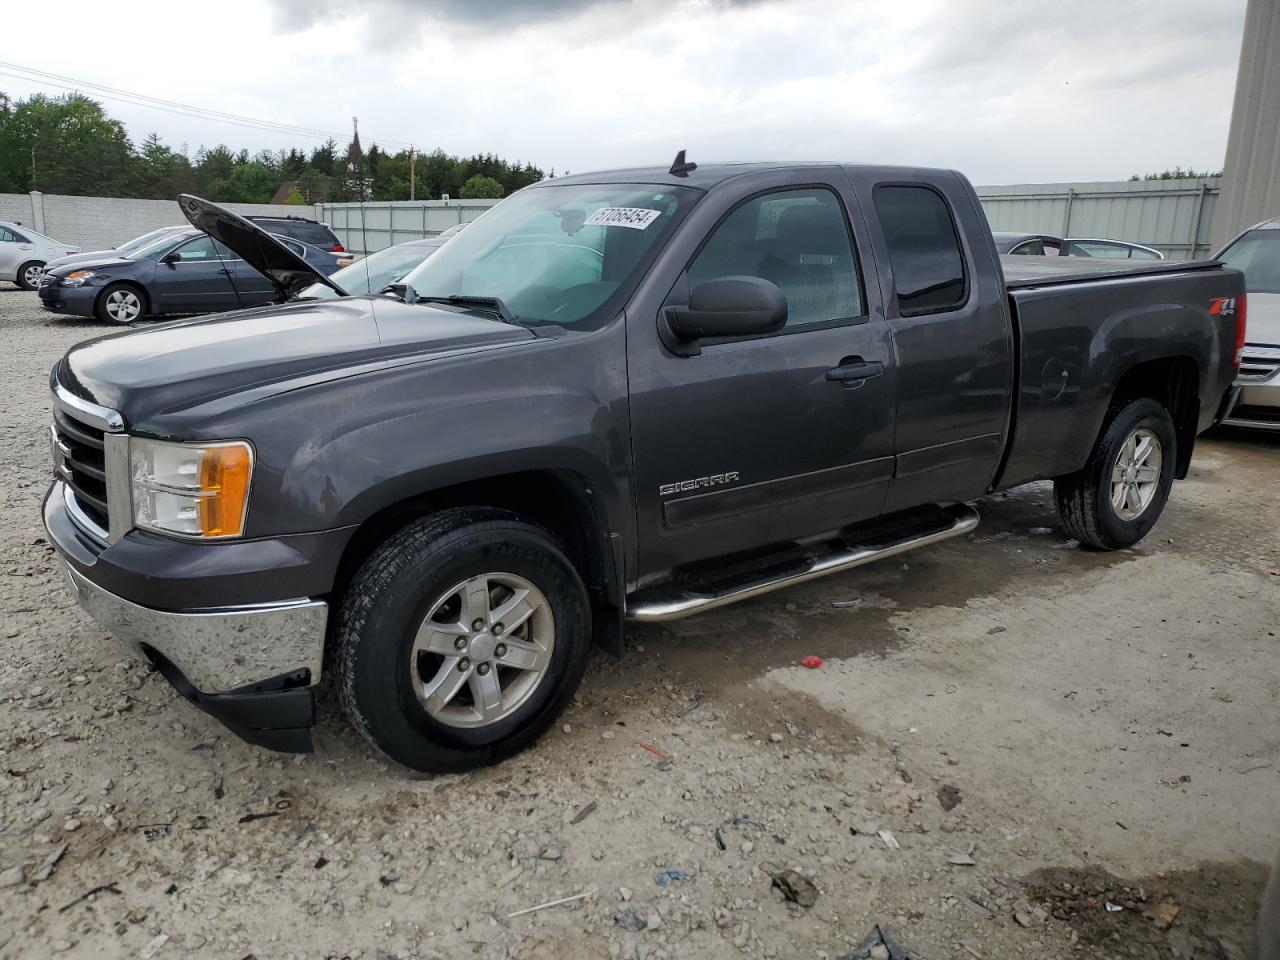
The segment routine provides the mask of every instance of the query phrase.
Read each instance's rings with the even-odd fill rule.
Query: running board
[[[962,504],[946,508],[945,512],[951,519],[950,525],[922,534],[916,534],[875,546],[850,547],[808,561],[804,568],[796,572],[752,581],[718,593],[687,593],[674,598],[641,602],[627,607],[627,619],[638,622],[660,622],[678,619],[772,592],[779,589],[847,570],[878,560],[968,533],[978,525],[979,515],[973,508]]]

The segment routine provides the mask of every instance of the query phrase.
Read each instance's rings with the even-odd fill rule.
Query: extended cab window
[[[942,196],[930,188],[919,186],[878,186],[874,192],[874,202],[888,246],[900,315],[914,316],[959,308],[967,298],[965,268],[958,235],[949,208]]]
[[[788,328],[863,315],[863,308],[853,250],[841,205],[835,194],[826,189],[813,188],[772,193],[744,202],[724,219],[687,269],[690,289],[705,281],[730,276],[753,276],[771,281],[780,288],[788,303]]]

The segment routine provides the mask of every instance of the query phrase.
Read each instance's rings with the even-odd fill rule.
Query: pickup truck
[[[378,750],[419,771],[461,770],[496,761],[535,741],[574,694],[594,645],[620,654],[624,621],[661,621],[697,613],[969,532],[979,521],[971,503],[994,491],[1051,477],[1065,530],[1088,549],[1127,548],[1148,533],[1190,461],[1196,436],[1218,419],[1238,365],[1246,305],[1242,274],[1221,264],[1012,258],[1002,266],[973,187],[958,172],[870,165],[768,163],[696,165],[679,156],[672,166],[563,177],[519,190],[382,293],[288,302],[101,337],[75,346],[52,369],[54,471],[43,519],[80,604],[117,638],[139,649],[181,693],[249,741],[281,751],[311,750],[315,684],[331,675],[347,718]],[[283,302],[322,278],[257,227],[200,199],[180,197],[185,215],[272,279]]]

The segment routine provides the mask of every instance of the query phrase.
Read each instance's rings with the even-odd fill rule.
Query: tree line
[[[168,199],[187,191],[217,202],[267,203],[287,183],[287,203],[409,200],[411,159],[408,149],[392,153],[374,145],[353,155],[349,145],[340,147],[334,139],[309,149],[234,151],[222,144],[194,151],[169,147],[154,132],[135,146],[120,122],[109,117],[99,102],[78,94],[55,96],[37,94],[14,101],[0,93],[0,193],[24,193],[35,189],[51,194]],[[413,195],[418,199],[500,197],[544,178],[544,171],[530,163],[512,162],[487,153],[458,158],[438,149],[413,157]]]

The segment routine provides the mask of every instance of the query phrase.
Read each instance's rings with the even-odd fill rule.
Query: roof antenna
[[[681,148],[678,152],[669,170],[669,175],[680,177],[686,177],[691,172],[697,169],[696,163],[686,161],[686,150]]]

